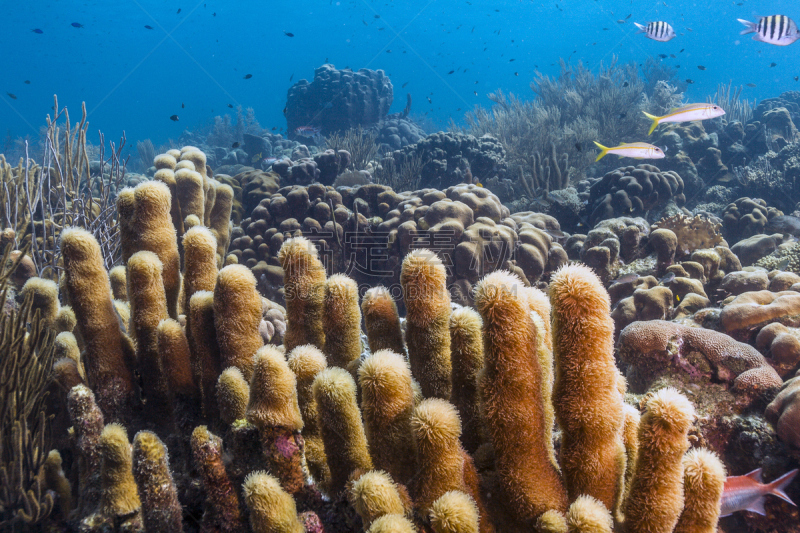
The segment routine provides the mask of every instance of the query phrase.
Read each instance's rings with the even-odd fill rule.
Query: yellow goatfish
[[[595,161],[599,161],[604,156],[609,153],[623,157],[629,157],[639,159],[660,159],[665,157],[664,151],[656,146],[644,142],[628,143],[624,143],[616,147],[606,147],[595,141],[594,144],[601,149],[601,153],[597,157]]]
[[[766,514],[764,507],[764,499],[769,493],[793,505],[796,505],[786,494],[783,489],[792,481],[798,472],[797,468],[789,472],[769,483],[763,484],[761,476],[762,469],[760,468],[745,475],[739,476],[730,476],[726,479],[721,500],[721,517],[727,516],[735,512],[745,510],[762,515]]]
[[[647,135],[651,134],[660,123],[676,123],[709,119],[718,117],[724,115],[725,111],[718,105],[710,103],[702,103],[700,104],[690,104],[673,109],[664,116],[658,117],[645,112],[645,116],[653,121],[653,122]]]

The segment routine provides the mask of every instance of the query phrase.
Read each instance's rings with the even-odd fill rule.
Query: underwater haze
[[[488,94],[500,88],[526,99],[534,98],[529,86],[537,70],[551,76],[558,74],[560,58],[571,64],[581,61],[593,71],[614,59],[644,63],[650,56],[677,70],[678,80],[691,80],[684,94],[687,101],[705,101],[722,83],[745,87],[741,97],[752,101],[800,88],[800,45],[781,47],[753,41],[750,35],[738,35],[743,28],[736,18],[757,21],[759,16],[782,14],[800,20],[800,5],[786,0],[734,0],[715,2],[581,0],[577,1],[457,0],[300,0],[289,2],[250,0],[201,2],[136,0],[116,2],[48,1],[6,3],[0,35],[2,82],[0,89],[0,124],[4,137],[38,137],[45,115],[51,112],[53,94],[78,118],[81,101],[86,101],[92,143],[99,128],[111,139],[125,131],[130,145],[150,137],[156,145],[212,122],[215,115],[233,114],[229,106],[251,108],[263,128],[287,128],[283,112],[289,87],[300,79],[313,79],[314,69],[327,62],[341,68],[384,70],[394,85],[393,113],[403,109],[407,92],[413,98],[412,115],[427,118],[428,128],[444,128],[452,118],[457,124],[476,104],[489,105]],[[678,35],[667,43],[649,39],[632,24],[661,20],[671,23]]]

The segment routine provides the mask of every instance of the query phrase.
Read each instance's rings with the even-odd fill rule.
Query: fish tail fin
[[[634,22],[634,24],[640,31],[636,33],[646,33],[646,26]]]
[[[599,161],[602,158],[608,153],[609,149],[610,148],[606,147],[595,141],[593,141],[596,146],[601,149],[600,153],[597,157],[595,161]]]
[[[770,483],[769,484],[770,493],[778,497],[796,507],[796,505],[785,493],[783,489],[790,484],[798,473],[798,469],[794,469],[775,480]]]
[[[652,134],[655,129],[658,125],[661,117],[658,117],[650,114],[646,112],[643,112],[645,116],[649,119],[653,121],[653,122],[648,132],[648,135]]]
[[[757,24],[743,19],[736,19],[745,26],[745,29],[740,32],[740,35],[742,35],[756,32]]]

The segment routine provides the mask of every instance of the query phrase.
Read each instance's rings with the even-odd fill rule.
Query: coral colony
[[[651,61],[641,66],[608,64],[596,75],[583,66],[562,64],[560,77],[537,76],[532,101],[494,92],[492,108],[471,110],[463,127],[428,135],[406,110],[389,115],[394,88],[384,71],[337,69],[328,63],[290,89],[286,110],[289,138],[261,129],[251,111],[219,118],[207,132],[185,132],[179,143],[157,148],[150,142],[138,142],[139,164],[122,159],[124,142],[93,146],[86,139],[86,111],[76,127],[56,103],[36,161],[29,153],[0,154],[0,277],[4,306],[0,321],[0,531],[156,532],[711,533],[798,531],[800,487],[793,480],[800,456],[800,224],[795,205],[800,199],[800,93],[790,92],[753,104],[723,85],[708,104],[686,104],[674,73]],[[608,142],[610,155],[639,157],[644,139],[660,152],[651,162],[598,158],[593,141]],[[675,37],[667,23],[653,22],[642,30],[654,41]]]

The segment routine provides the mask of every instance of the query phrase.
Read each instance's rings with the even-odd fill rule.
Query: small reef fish
[[[649,136],[660,123],[679,122],[683,122],[710,119],[724,115],[725,111],[718,105],[710,103],[703,103],[701,104],[690,104],[673,109],[664,116],[658,117],[644,112],[645,116],[653,121],[653,123],[648,133]]]
[[[149,30],[151,30],[155,29],[153,27],[149,25],[146,25],[143,27]]]
[[[660,279],[659,282],[661,284],[665,284],[665,285],[671,282],[675,279],[676,276],[674,272],[669,272],[669,273]]]
[[[756,513],[761,515],[765,515],[764,503],[765,497],[769,494],[776,496],[795,506],[793,501],[784,493],[783,489],[790,484],[798,472],[798,468],[793,470],[769,483],[764,484],[761,477],[762,469],[760,468],[745,475],[739,476],[728,476],[725,482],[721,503],[720,517],[728,516],[735,512],[744,510]]]
[[[36,28],[31,30],[32,32],[38,34],[42,34],[44,33],[42,29]]]
[[[660,159],[665,157],[664,151],[656,146],[644,142],[628,143],[624,143],[616,147],[606,147],[595,141],[594,144],[602,150],[595,161],[598,161],[606,155],[610,153],[622,157],[629,157],[637,159]]]
[[[294,34],[290,32],[283,31],[284,35],[286,35],[288,37],[294,37]]]
[[[77,22],[73,22],[72,24],[71,22],[71,26],[77,28],[82,28],[85,26],[82,24]]]
[[[300,136],[313,138],[317,137],[321,135],[321,130],[319,127],[311,126],[301,126],[295,129],[295,134]]]
[[[173,115],[169,117],[171,119],[169,120],[176,121],[176,123],[179,119],[178,115]]]
[[[16,95],[9,92],[7,92],[7,94],[11,99],[16,100],[17,100],[17,96]]]
[[[797,41],[800,37],[797,26],[793,20],[784,15],[772,15],[774,16],[761,17],[757,23],[741,19],[736,19],[746,27],[746,28],[739,33],[743,35],[751,33],[757,33],[752,39],[762,42],[779,46],[787,46]]]
[[[248,79],[252,78],[252,74],[246,74],[243,79]]]
[[[625,284],[634,282],[639,279],[639,275],[635,273],[629,273],[613,281],[612,285]]]
[[[646,26],[636,23],[633,24],[640,30],[638,33],[644,33],[646,37],[659,42],[667,42],[674,38],[677,35],[671,25],[663,21],[656,21],[654,22],[649,22]]]

